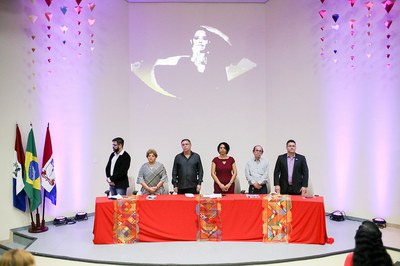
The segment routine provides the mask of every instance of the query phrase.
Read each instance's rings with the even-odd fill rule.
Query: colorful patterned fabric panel
[[[197,241],[221,241],[221,219],[220,215],[221,209],[221,205],[218,197],[213,199],[200,197],[199,195],[198,200],[197,213],[199,217],[199,230],[197,236]]]
[[[126,198],[121,199],[114,201],[114,224],[113,233],[114,243],[121,243],[125,244],[134,243],[139,241],[139,229],[138,225],[139,219],[137,206],[136,202],[137,200],[137,196],[133,195]]]
[[[288,242],[290,238],[292,216],[291,211],[291,199],[289,195],[273,195],[275,196],[268,195],[263,198],[263,242]]]

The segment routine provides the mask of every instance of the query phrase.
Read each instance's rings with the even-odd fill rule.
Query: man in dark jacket
[[[274,171],[274,180],[275,192],[280,194],[301,195],[305,196],[307,192],[309,173],[308,168],[305,156],[295,153],[296,149],[296,142],[293,140],[288,140],[286,144],[287,153],[279,156],[276,163]]]
[[[113,152],[110,156],[107,165],[105,169],[107,180],[110,186],[110,195],[126,195],[127,189],[129,187],[128,172],[130,166],[131,158],[129,154],[123,149],[124,144],[124,140],[119,137],[112,139]]]

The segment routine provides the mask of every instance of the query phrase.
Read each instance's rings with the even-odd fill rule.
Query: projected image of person
[[[235,190],[235,182],[237,175],[237,170],[235,160],[234,158],[228,155],[230,148],[229,144],[225,142],[221,142],[217,147],[218,152],[219,156],[214,158],[212,161],[211,174],[214,181],[214,193],[233,194]]]
[[[206,30],[202,29],[198,29],[190,40],[191,46],[191,55],[175,56],[162,59],[158,59],[154,65],[154,74],[155,82],[178,97],[181,98],[197,97],[211,91],[220,84],[226,81],[226,78],[224,78],[223,67],[218,68],[211,58],[210,54],[210,50],[213,42],[207,34]]]
[[[207,63],[207,57],[209,53],[207,46],[209,42],[207,35],[205,30],[197,30],[194,35],[191,41],[192,45],[192,55],[190,59],[191,63],[192,61],[199,73],[204,73]]]
[[[222,87],[228,82],[255,67],[257,65],[245,57],[241,59],[235,66],[231,61],[228,51],[232,45],[229,37],[220,30],[213,27],[203,25],[195,30],[189,41],[191,50],[190,54],[177,55],[164,58],[158,58],[152,66],[148,66],[145,62],[136,62],[131,65],[131,70],[148,86],[157,92],[166,96],[177,98],[184,98],[202,95],[206,92],[211,93]]]
[[[149,149],[146,153],[146,157],[148,160],[148,162],[143,164],[140,169],[137,180],[137,184],[141,184],[142,186],[141,190],[141,194],[167,194],[164,187],[164,183],[168,181],[166,169],[165,169],[164,165],[156,161],[158,156],[157,151],[153,149]]]

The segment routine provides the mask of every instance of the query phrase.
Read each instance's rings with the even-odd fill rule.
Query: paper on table
[[[204,198],[222,198],[222,194],[209,194],[207,195],[203,195]]]
[[[246,197],[249,198],[259,198],[261,197],[257,194],[246,194]]]
[[[123,197],[119,194],[116,195],[108,196],[109,199],[122,199]]]

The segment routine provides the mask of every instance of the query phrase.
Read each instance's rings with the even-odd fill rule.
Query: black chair
[[[104,193],[108,196],[109,196],[110,190],[106,190]],[[137,195],[138,191],[136,190],[134,191],[132,191],[133,196],[134,195]]]

